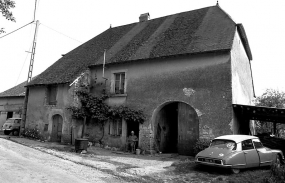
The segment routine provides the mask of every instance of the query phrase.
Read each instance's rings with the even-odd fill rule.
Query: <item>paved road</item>
[[[62,159],[40,151],[0,138],[0,182],[3,183],[23,183],[31,183],[35,182],[54,183],[61,182],[59,183],[94,182],[98,183],[103,182],[110,182],[114,183],[123,181],[114,176],[107,173],[96,170],[87,166],[77,164],[67,160]]]

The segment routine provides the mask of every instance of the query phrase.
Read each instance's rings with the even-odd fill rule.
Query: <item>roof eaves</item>
[[[238,32],[239,33],[243,44],[245,48],[246,53],[250,61],[251,59],[252,61],[252,55],[248,40],[246,34],[245,30],[242,24],[240,23],[241,24],[236,24]]]
[[[25,86],[26,87],[33,87],[40,86],[53,85],[67,84],[68,84],[72,83],[68,81],[69,82],[55,83],[38,83]]]
[[[228,48],[230,49],[221,49],[206,51],[190,53],[179,54],[173,55],[164,56],[151,58],[142,59],[132,60],[122,61],[107,63],[104,65],[115,65],[120,64],[133,62],[137,62],[141,61],[141,62],[145,61],[154,60],[165,58],[172,58],[182,56],[191,55],[195,55],[209,53],[226,52],[228,52],[232,49]],[[90,68],[103,65],[102,63],[98,64],[94,64],[87,66]]]

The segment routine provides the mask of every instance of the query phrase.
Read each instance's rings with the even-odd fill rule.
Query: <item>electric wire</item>
[[[15,85],[17,85],[18,81],[23,69],[28,57],[29,53],[27,53],[23,64],[22,66],[19,74],[16,82]],[[31,50],[32,45],[31,43],[29,50]]]
[[[0,39],[5,37],[23,28],[35,22],[33,21],[15,30],[4,35],[0,37]]]
[[[21,74],[24,66],[28,57],[29,53],[27,53],[23,64],[17,79],[15,84],[16,86],[18,82]],[[32,29],[32,25],[30,28],[29,37],[31,36]],[[30,51],[32,47],[33,43],[32,43],[29,48],[28,51]]]
[[[39,24],[42,25],[47,28],[56,32],[62,35],[71,39],[80,43],[84,43],[82,42],[67,35],[65,35],[65,34],[58,31],[42,23]]]
[[[37,0],[35,0],[35,5],[34,12],[33,21],[15,30],[4,35],[0,37],[0,39],[5,37],[23,28],[30,24],[35,22],[36,14]]]

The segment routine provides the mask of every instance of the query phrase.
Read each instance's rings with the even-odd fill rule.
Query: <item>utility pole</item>
[[[32,54],[31,55],[29,67],[28,76],[26,83],[26,89],[25,96],[24,105],[22,113],[23,113],[22,116],[20,131],[20,136],[25,128],[26,120],[27,107],[29,94],[29,88],[27,86],[30,81],[31,81],[32,77],[33,67],[35,54],[36,42],[38,28],[39,22],[37,19],[36,24],[35,31],[34,35],[32,48],[32,52],[28,52]]]

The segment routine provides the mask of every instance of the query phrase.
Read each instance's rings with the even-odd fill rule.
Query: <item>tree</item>
[[[256,106],[262,106],[280,108],[285,108],[285,92],[280,91],[278,90],[270,89],[266,89],[266,90],[261,96],[257,97],[255,102]],[[273,124],[268,122],[257,121],[257,132],[260,133],[270,132],[271,134],[273,131]],[[284,128],[283,125],[280,124],[276,126],[277,130],[277,132]],[[281,134],[276,134],[279,135]]]
[[[7,19],[7,20],[15,22],[15,19],[10,9],[15,7],[15,2],[12,0],[0,0],[0,12],[3,14],[1,15]],[[5,33],[4,28],[0,28],[0,34],[3,33]]]

